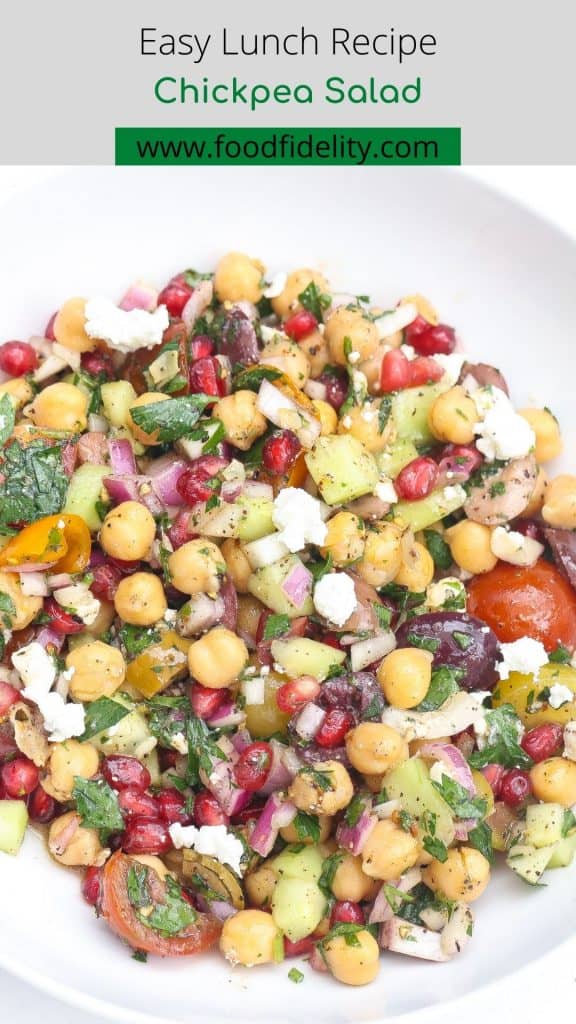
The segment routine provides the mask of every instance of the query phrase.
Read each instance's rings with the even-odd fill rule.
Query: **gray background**
[[[4,5],[0,25],[1,163],[113,163],[113,126],[274,125],[383,125],[462,126],[464,163],[576,163],[576,133],[573,129],[574,37],[576,26],[576,5],[569,0],[550,0],[543,6],[532,0],[383,0],[316,0],[294,0],[274,5],[268,0],[221,0],[212,4],[175,0],[24,0]],[[247,107],[160,105],[153,97],[153,82],[163,74],[223,81],[235,75],[250,82],[310,82],[320,98],[325,78],[338,73],[351,83],[366,81],[372,74],[378,81],[404,84],[420,73],[424,87],[419,105],[328,105],[319,100],[312,106],[262,106],[253,114]],[[410,58],[401,68],[393,58],[370,56],[331,57],[328,46],[332,24],[368,34],[389,30],[434,34],[439,42],[436,56]],[[218,45],[223,24],[234,32],[291,32],[303,25],[320,35],[323,46],[319,57],[223,57]],[[139,31],[144,24],[166,32],[212,33],[215,41],[200,65],[190,58],[140,56]]]

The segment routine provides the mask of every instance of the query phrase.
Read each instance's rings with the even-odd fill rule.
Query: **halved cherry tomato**
[[[26,567],[30,569],[34,566],[47,567],[58,572],[75,573],[83,571],[88,564],[91,551],[91,538],[89,528],[80,516],[61,513],[41,518],[23,529],[0,550],[0,566],[10,569]]]
[[[213,916],[198,912],[195,920],[175,936],[164,936],[142,922],[130,902],[127,890],[129,870],[135,863],[132,858],[118,851],[111,856],[104,866],[102,878],[102,914],[113,932],[135,949],[162,956],[189,956],[211,947],[217,940],[221,930],[221,923]],[[149,886],[152,898],[156,904],[164,902],[165,885],[153,870],[149,869]]]
[[[540,640],[548,651],[553,651],[560,643],[572,651],[576,646],[576,595],[568,583],[555,567],[543,560],[539,560],[532,568],[523,568],[501,563],[489,572],[474,578],[468,586],[468,612],[481,619],[493,629],[500,641],[511,642],[526,636]]]

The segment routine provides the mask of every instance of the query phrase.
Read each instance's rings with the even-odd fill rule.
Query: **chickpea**
[[[330,553],[335,565],[345,565],[356,561],[362,557],[365,547],[366,530],[363,521],[353,512],[341,511],[328,520],[327,527],[327,536],[321,551],[324,558]]]
[[[344,852],[333,875],[331,886],[332,893],[337,900],[347,900],[358,902],[374,898],[379,888],[377,881],[365,874],[362,867],[362,860],[360,856],[355,856],[348,852]]]
[[[136,560],[147,557],[156,533],[156,523],[150,511],[138,501],[127,501],[121,503],[106,514],[100,533],[100,543],[105,552],[112,557],[124,560]]]
[[[20,577],[17,573],[11,573],[0,570],[0,594],[5,595],[11,600],[14,610],[10,612],[11,628],[15,630],[23,629],[33,621],[42,609],[43,601],[42,597],[26,596],[23,592]]]
[[[314,330],[304,338],[298,342],[298,345],[307,356],[310,364],[310,376],[315,379],[319,377],[325,368],[330,362],[330,354],[328,345],[322,333],[318,330]]]
[[[380,384],[382,363],[385,353],[390,347],[396,347],[400,345],[402,341],[402,332],[398,332],[398,334],[379,342],[378,346],[374,353],[367,359],[358,363],[357,367],[366,377],[369,394],[376,395],[380,392],[381,388]],[[398,341],[396,346],[395,340],[398,336]]]
[[[230,577],[238,593],[245,594],[248,592],[248,580],[252,573],[251,566],[240,541],[228,537],[222,544],[221,552],[226,564],[227,573]]]
[[[355,986],[369,984],[377,977],[380,966],[380,950],[378,944],[369,931],[362,930],[355,933],[355,941],[353,945],[349,945],[343,935],[336,936],[324,942],[323,949],[326,962],[332,974],[336,979],[344,984]]]
[[[11,397],[12,402],[16,409],[20,409],[33,400],[34,393],[29,381],[24,377],[4,381],[0,386],[0,394],[7,394]]]
[[[168,559],[168,568],[173,585],[183,593],[192,595],[199,593],[216,594],[220,588],[220,578],[226,571],[226,563],[217,545],[201,537],[184,544],[170,555]]]
[[[316,284],[319,292],[326,294],[329,288],[328,282],[320,272],[306,268],[301,268],[290,273],[283,290],[279,296],[274,297],[271,301],[272,307],[277,316],[284,320],[297,311],[302,309],[298,296],[312,283]]]
[[[348,757],[353,767],[361,773],[377,775],[387,771],[401,762],[407,760],[409,755],[407,742],[403,738],[396,730],[384,724],[376,722],[362,722],[348,733],[345,740]]]
[[[462,569],[475,575],[488,572],[494,568],[498,560],[491,550],[491,529],[485,525],[465,519],[446,530],[445,537],[455,563]]]
[[[395,577],[395,582],[406,587],[413,593],[419,593],[424,592],[434,578],[435,567],[433,559],[427,548],[421,543],[413,539],[412,533],[405,535],[401,547],[402,563]]]
[[[111,697],[125,680],[126,666],[122,653],[116,648],[99,640],[91,641],[71,650],[66,657],[66,669],[75,669],[70,682],[70,694],[76,701],[91,702],[103,696]]]
[[[69,739],[64,742],[52,744],[50,759],[48,763],[48,777],[42,781],[42,787],[59,802],[66,802],[72,798],[75,776],[87,779],[91,778],[97,773],[99,766],[99,754],[96,748],[89,743],[82,743],[74,739]]]
[[[251,391],[245,390],[240,390],[221,399],[213,408],[213,416],[219,419],[223,424],[227,441],[242,451],[247,451],[258,437],[265,433],[267,426],[267,422],[265,418],[256,408],[257,395]]]
[[[255,909],[242,910],[225,921],[220,938],[220,951],[233,965],[256,966],[274,961],[278,941],[282,938],[281,933],[275,924],[271,914]]]
[[[245,876],[244,885],[247,895],[249,903],[255,907],[270,907],[278,877],[274,870],[265,862]]]
[[[397,648],[385,657],[378,668],[377,677],[383,692],[388,702],[397,708],[409,709],[417,706],[425,697],[430,685],[433,659],[433,655],[428,651],[417,648]]]
[[[379,338],[377,326],[359,309],[351,309],[341,306],[336,308],[327,321],[325,327],[324,336],[329,346],[331,361],[345,367],[348,361],[345,351],[345,339],[349,339],[352,351],[360,353],[360,361],[364,361],[373,356],[379,346]]]
[[[440,395],[434,402],[430,410],[428,420],[431,431],[438,440],[458,444],[470,444],[474,439],[474,426],[478,421],[478,415],[475,403],[466,393],[462,386],[456,385]]]
[[[132,434],[135,439],[145,445],[150,446],[162,443],[158,439],[158,429],[149,434],[133,420],[131,413],[133,409],[158,403],[169,400],[169,396],[156,392],[145,392],[137,397],[130,405],[128,417],[128,425]]]
[[[336,433],[338,425],[338,418],[335,410],[330,404],[322,400],[316,399],[312,401],[315,412],[321,423],[321,436],[327,436]]]
[[[93,350],[96,346],[97,340],[89,337],[85,331],[86,315],[85,311],[86,299],[78,297],[74,297],[66,301],[57,313],[53,327],[54,335],[58,343],[69,350],[81,353]]]
[[[387,447],[393,425],[390,419],[382,431],[380,430],[379,417],[380,399],[371,402],[367,402],[362,406],[353,406],[338,423],[338,434],[350,434],[362,443],[371,453],[379,453]]]
[[[376,587],[383,586],[393,581],[401,567],[402,561],[402,550],[401,546],[402,530],[397,524],[386,522],[379,522],[367,532],[364,553],[361,560],[358,564],[357,570],[360,576],[368,583]]]
[[[88,638],[97,638],[109,629],[112,624],[115,617],[115,612],[114,603],[101,599],[98,614],[94,622],[89,625],[85,625],[83,633],[87,634]]]
[[[549,479],[547,474],[543,467],[539,467],[537,476],[533,491],[528,504],[524,510],[520,514],[519,518],[532,518],[540,513],[545,500]]]
[[[306,354],[299,345],[278,335],[265,345],[260,356],[260,363],[274,367],[290,378],[299,389],[303,388],[307,381],[310,374],[310,364]]]
[[[404,830],[391,819],[385,819],[378,822],[369,834],[362,851],[362,866],[365,873],[371,877],[390,882],[398,878],[409,868],[416,864],[420,855],[419,843],[411,833]]]
[[[449,849],[447,859],[443,862],[433,859],[430,865],[424,869],[423,876],[424,883],[435,891],[439,891],[447,898],[453,900],[460,900],[469,903],[477,899],[483,892],[488,884],[490,876],[490,865],[487,859],[477,850],[471,847],[463,846],[459,848]]]
[[[542,509],[542,517],[550,526],[566,529],[576,529],[576,475],[563,474],[550,481]]]
[[[576,763],[562,757],[553,757],[534,765],[530,771],[530,777],[534,794],[538,799],[545,802],[558,803],[565,807],[570,807],[576,803]]]
[[[30,416],[35,426],[51,429],[58,429],[68,431],[82,431],[86,429],[87,421],[88,396],[75,385],[64,382],[57,382],[46,387],[37,394],[30,408]]]
[[[555,417],[548,409],[526,408],[519,410],[519,414],[529,423],[533,430],[536,438],[535,455],[538,463],[544,463],[556,458],[562,453],[563,445],[559,425]]]
[[[306,767],[300,770],[293,780],[288,791],[289,799],[295,804],[298,809],[309,813],[333,815],[348,805],[354,794],[354,788],[350,777],[345,767],[337,761],[328,760],[324,762],[318,762],[312,767]],[[315,780],[319,772],[322,777],[322,781],[326,786],[317,784]]]
[[[52,857],[60,864],[73,867],[82,866],[101,866],[110,852],[103,849],[99,839],[98,832],[94,829],[82,827],[80,823],[81,818],[76,812],[70,811],[53,820],[50,826],[48,837],[48,848]],[[68,840],[65,833],[73,832]],[[76,822],[76,828],[72,831]]]
[[[420,738],[409,741],[409,746],[410,758],[420,754],[422,748],[428,746],[431,741],[427,738]],[[434,740],[435,743],[442,744],[447,744],[451,743],[451,739],[448,735]]]
[[[230,630],[222,627],[215,627],[198,640],[191,644],[188,653],[189,673],[204,686],[217,689],[230,685],[238,676],[248,662],[248,650],[243,640]]]
[[[325,815],[318,815],[317,819],[320,831],[318,840],[313,839],[309,836],[302,838],[299,834],[293,823],[280,829],[280,834],[286,843],[293,844],[298,844],[302,843],[305,845],[324,842],[328,839],[331,831],[332,822],[330,817]]]
[[[241,300],[257,303],[262,297],[262,285],[265,268],[260,261],[238,252],[229,252],[218,263],[214,277],[214,290],[219,301],[235,303]]]
[[[250,636],[255,643],[259,623],[264,607],[261,602],[250,594],[241,594],[238,601],[238,611],[236,627],[238,632]]]
[[[123,578],[118,585],[114,600],[114,604],[117,614],[127,623],[140,626],[150,626],[157,622],[163,617],[167,607],[167,602],[162,582],[154,573],[142,572],[137,572]]]

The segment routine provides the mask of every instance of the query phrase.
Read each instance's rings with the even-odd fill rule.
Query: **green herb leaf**
[[[486,712],[486,719],[489,729],[487,745],[480,751],[474,752],[468,759],[470,766],[479,769],[490,763],[497,763],[509,768],[513,767],[530,768],[533,764],[532,760],[519,744],[519,717],[511,704],[504,704],[497,708]]]
[[[31,523],[42,517],[60,512],[63,507],[68,486],[68,479],[63,469],[62,452],[67,441],[56,441],[50,445],[44,440],[36,440],[25,446],[14,440],[4,450],[0,468],[4,478],[0,484],[0,529],[23,523]]]
[[[146,702],[146,706],[149,714],[148,719],[148,726],[151,733],[157,739],[160,746],[174,749],[172,743],[173,737],[179,734],[185,735],[187,717],[190,711],[190,703],[186,697],[173,697],[157,696]]]
[[[422,840],[422,845],[425,851],[443,864],[448,858],[448,853],[446,845],[438,838],[430,835],[425,835]]]
[[[378,414],[378,430],[381,435],[383,433],[389,421],[392,410],[392,399],[390,395],[385,395],[381,398]]]
[[[362,925],[345,922],[340,922],[333,926],[321,941],[321,945],[324,946],[332,939],[338,937],[344,937],[346,945],[358,947],[360,943],[357,936],[359,932],[366,930],[366,926]]]
[[[266,380],[272,383],[282,377],[282,372],[271,366],[261,365],[248,368],[240,365],[237,372],[233,376],[233,390],[249,390],[254,392],[258,392],[262,381]]]
[[[416,819],[408,812],[404,810],[400,810],[398,817],[398,821],[400,826],[403,830],[407,832],[411,832],[411,831]]]
[[[145,914],[141,911],[138,912],[138,917],[143,924],[165,936],[171,937],[178,934],[191,924],[195,922],[197,918],[196,910],[184,899],[181,888],[169,874],[166,879],[165,902],[157,903],[150,914]]]
[[[491,499],[492,498],[503,495],[506,490],[506,486],[504,481],[496,481],[490,485],[489,491]]]
[[[183,277],[186,284],[190,287],[195,288],[201,281],[212,280],[213,274],[209,272],[199,272],[194,269],[188,269],[183,272]]]
[[[440,646],[440,640],[437,638],[423,636],[419,634],[411,632],[407,634],[407,641],[410,646],[424,650],[434,654]]]
[[[331,771],[320,771],[310,766],[306,766],[301,769],[300,770],[299,774],[306,775],[317,789],[323,792],[327,792],[333,790],[335,787]]]
[[[157,643],[161,640],[161,636],[160,632],[152,627],[140,627],[124,622],[118,631],[118,638],[126,653],[127,658],[131,660],[136,657],[152,644]]]
[[[565,838],[576,828],[576,817],[571,809],[565,809],[564,812],[562,826],[562,837]]]
[[[87,741],[97,734],[114,726],[130,713],[131,709],[108,697],[101,697],[85,706],[85,730],[80,738],[81,742]]]
[[[263,638],[266,641],[275,639],[288,633],[291,627],[291,621],[289,617],[283,614],[273,614],[268,616],[265,624]]]
[[[307,567],[313,577],[315,584],[333,569],[333,559],[331,553],[328,553],[327,557],[324,561],[307,563]]]
[[[561,644],[558,645],[548,656],[549,662],[564,664],[569,664],[571,660],[571,654],[569,650]]]
[[[425,698],[416,708],[417,711],[431,711],[436,710],[444,704],[447,699],[459,690],[456,671],[448,666],[441,666],[433,671],[430,685]]]
[[[384,884],[383,889],[384,895],[388,903],[394,914],[397,914],[402,904],[407,902],[409,903],[414,902],[414,897],[408,893],[389,884]]]
[[[318,843],[320,839],[320,824],[317,816],[298,811],[293,821],[293,825],[300,840],[311,839],[313,843]]]
[[[187,779],[190,785],[196,785],[199,780],[199,771],[202,770],[209,775],[214,770],[214,762],[220,760],[226,761],[227,757],[214,739],[209,728],[203,720],[193,715],[188,715],[186,722],[185,734],[188,746],[188,764]]]
[[[304,291],[297,296],[300,302],[305,309],[314,315],[318,322],[322,321],[324,312],[331,304],[332,299],[330,295],[320,292],[315,282],[311,281],[304,290]]]
[[[13,618],[16,614],[16,607],[11,597],[7,593],[0,592],[0,618],[3,625],[6,629],[12,629]]]
[[[155,403],[133,407],[130,414],[136,425],[146,433],[156,435],[158,441],[162,443],[168,443],[189,435],[198,422],[202,413],[206,407],[214,402],[213,396],[201,394],[192,394]]]
[[[425,544],[428,551],[432,557],[436,569],[445,570],[449,569],[453,561],[450,549],[448,545],[441,535],[436,530],[427,529],[423,531]]]
[[[8,394],[4,393],[0,398],[0,445],[4,445],[11,435],[14,429],[15,421],[15,411],[13,403]]]
[[[323,861],[322,870],[318,882],[318,886],[328,899],[333,899],[332,885],[336,871],[344,857],[344,852],[340,851],[332,854]]]
[[[494,858],[492,839],[492,830],[486,822],[482,822],[468,833],[468,843],[484,855],[489,862],[493,862]]]
[[[372,606],[378,622],[378,627],[382,630],[388,630],[390,627],[392,616],[391,609],[383,605],[372,602]]]
[[[443,775],[440,782],[432,782],[432,784],[457,818],[464,819],[480,819],[487,813],[487,801],[480,797],[471,797],[465,788],[447,775]]]
[[[295,968],[291,968],[288,973],[288,977],[290,981],[296,984],[302,983],[304,979],[304,975],[299,969]]]
[[[344,816],[345,824],[349,827],[353,828],[359,821],[365,808],[365,800],[359,792],[353,798],[347,807]]]
[[[148,869],[142,864],[136,862],[130,867],[127,878],[127,892],[130,903],[133,907],[138,909],[150,905],[150,895],[148,889]]]
[[[124,820],[119,806],[117,793],[103,780],[90,780],[79,777],[74,777],[73,798],[76,803],[76,808],[85,827],[95,829],[99,832],[102,842],[106,842],[111,833],[122,831],[124,827]]]
[[[135,950],[132,955],[132,959],[138,962],[147,963],[148,957],[147,953],[142,950]]]
[[[455,642],[459,648],[463,651],[465,651],[472,645],[473,641],[472,637],[468,634],[464,632],[458,631],[453,631],[452,636]]]

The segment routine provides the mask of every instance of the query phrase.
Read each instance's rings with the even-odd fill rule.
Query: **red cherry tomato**
[[[572,651],[576,646],[576,596],[570,586],[555,567],[543,560],[539,560],[532,568],[524,568],[502,563],[489,572],[474,578],[468,586],[468,613],[481,619],[492,628],[501,642],[512,642],[526,635],[541,641],[548,651],[553,651],[560,643]]]
[[[522,747],[532,760],[538,763],[560,753],[563,741],[563,731],[562,726],[556,723],[544,723],[526,732],[521,742]]]
[[[401,390],[410,386],[411,382],[411,365],[405,354],[399,349],[391,349],[385,353],[381,366],[381,390],[386,393]]]
[[[253,742],[243,750],[234,768],[235,781],[240,788],[250,791],[258,791],[265,783],[271,768],[273,753],[271,745],[263,741]]]
[[[500,797],[508,806],[514,808],[519,806],[525,802],[532,793],[532,788],[529,773],[523,770],[514,768],[506,772],[502,780],[500,790]]]
[[[332,708],[327,711],[323,721],[315,736],[316,743],[321,747],[326,748],[330,748],[338,746],[343,742],[346,735],[354,724],[354,719],[351,713],[341,708]]]
[[[67,612],[54,598],[50,597],[45,599],[44,608],[45,613],[50,617],[50,624],[52,629],[56,632],[62,635],[70,635],[81,632],[85,629],[85,625],[83,621]]]

